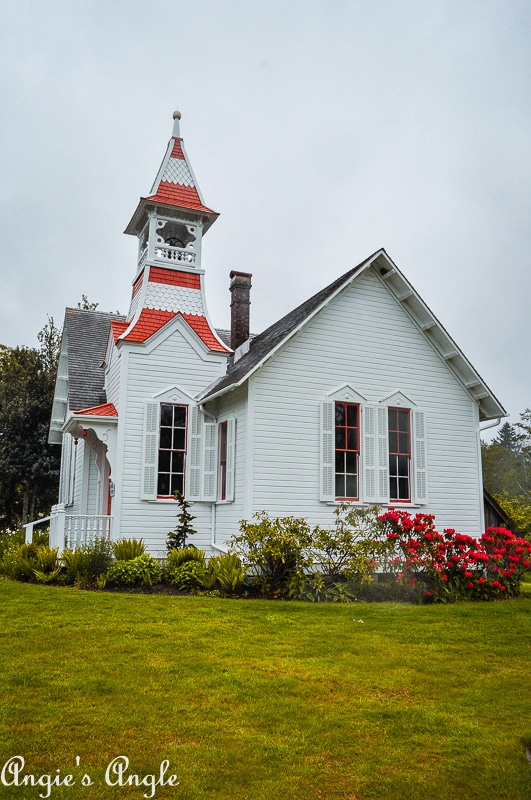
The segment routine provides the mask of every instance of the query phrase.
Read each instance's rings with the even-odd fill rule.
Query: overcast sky
[[[83,293],[102,310],[127,313],[136,257],[136,240],[122,234],[141,196],[149,191],[171,134],[173,109],[182,110],[181,134],[206,203],[222,215],[205,237],[203,253],[209,311],[217,327],[229,327],[229,271],[235,269],[253,273],[251,330],[258,332],[380,247],[385,248],[515,420],[531,402],[530,346],[531,252],[530,0],[283,0],[187,0],[63,0],[0,0],[1,136],[0,165],[1,240],[0,343],[33,346],[49,314],[62,323],[65,306],[76,306]]]

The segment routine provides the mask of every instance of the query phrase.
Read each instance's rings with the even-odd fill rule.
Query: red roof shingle
[[[150,196],[146,199],[197,211],[202,211],[208,213],[216,213],[202,204],[196,188],[173,183],[165,181],[161,181],[157,190],[156,194]]]
[[[156,267],[150,267],[149,281],[151,282],[184,287],[186,288],[201,289],[201,276],[196,273],[191,273]]]
[[[113,417],[118,417],[118,413],[114,404],[110,403],[106,403],[101,405],[90,408],[85,409],[75,412],[77,414],[90,416]]]
[[[170,157],[178,159],[185,160],[185,157],[181,146],[182,138],[173,137],[174,141],[173,148]]]
[[[134,327],[124,339],[125,341],[140,342],[144,342],[176,316],[175,312],[144,308],[141,312],[140,316]],[[222,344],[217,339],[204,316],[185,314],[178,312],[187,323],[209,349],[216,352],[229,352],[229,350]]]
[[[110,324],[113,335],[114,342],[115,344],[122,333],[126,330],[130,323],[127,321],[112,320]]]

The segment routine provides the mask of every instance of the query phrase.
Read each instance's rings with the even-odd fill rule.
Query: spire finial
[[[174,137],[180,138],[180,129],[179,122],[181,118],[181,114],[179,110],[174,110],[173,115],[174,123],[172,135]]]

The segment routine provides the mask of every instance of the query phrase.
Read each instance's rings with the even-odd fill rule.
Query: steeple
[[[175,110],[172,135],[162,162],[148,196],[141,199],[125,233],[137,236],[139,244],[136,274],[134,279],[131,304],[125,328],[118,337],[122,340],[145,341],[176,315],[180,314],[209,349],[220,352],[229,352],[210,324],[207,313],[203,285],[204,271],[201,267],[201,251],[202,237],[219,215],[206,206],[186,154],[180,132],[180,112]]]
[[[148,196],[141,199],[125,233],[139,236],[138,273],[147,260],[154,263],[169,265],[185,265],[196,269],[200,267],[202,236],[217,218],[218,214],[206,206],[189,162],[180,133],[180,112],[175,110],[173,130],[162,162]]]

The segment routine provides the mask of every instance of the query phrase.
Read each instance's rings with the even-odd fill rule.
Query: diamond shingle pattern
[[[183,185],[189,187],[193,187],[195,186],[192,175],[186,161],[170,158],[167,163],[163,173],[162,180],[177,184]]]

